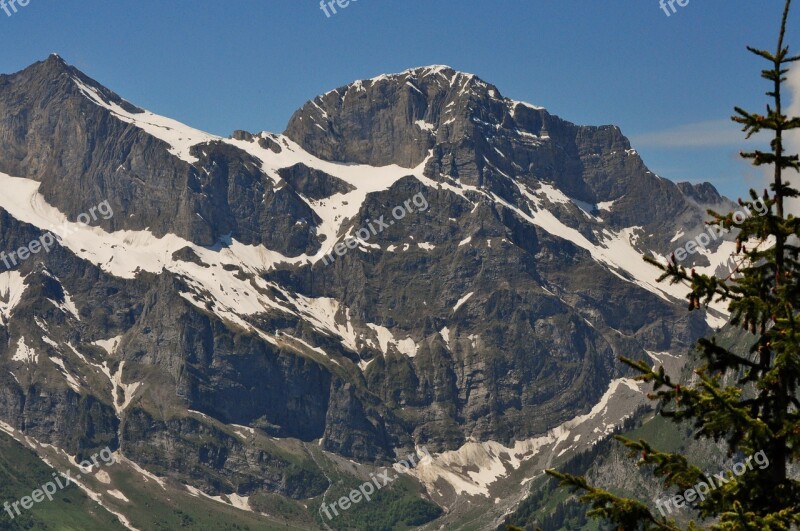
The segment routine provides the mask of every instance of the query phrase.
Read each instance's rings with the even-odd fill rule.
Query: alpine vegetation
[[[718,444],[730,455],[752,455],[744,462],[735,463],[732,474],[704,474],[700,455],[690,449],[667,450],[662,441],[615,436],[638,459],[637,466],[650,468],[661,484],[684,493],[669,500],[678,508],[698,498],[695,511],[683,526],[667,516],[660,505],[664,503],[671,514],[668,502],[658,502],[659,516],[645,503],[591,484],[584,476],[547,469],[563,485],[583,491],[580,500],[594,507],[587,515],[605,519],[616,529],[670,530],[686,529],[795,530],[800,522],[800,486],[796,466],[800,456],[800,416],[797,390],[800,385],[800,259],[797,242],[800,226],[788,203],[800,193],[791,183],[800,169],[800,156],[785,139],[800,127],[800,116],[783,105],[788,68],[800,58],[792,55],[786,41],[791,0],[785,0],[775,51],[751,47],[747,49],[768,64],[760,72],[768,87],[767,115],[736,107],[732,120],[740,125],[747,138],[764,131],[771,135],[770,149],[740,153],[755,166],[772,166],[773,179],[761,199],[755,189],[739,205],[763,211],[761,216],[721,214],[708,210],[716,223],[739,230],[735,254],[742,260],[735,278],[724,278],[647,257],[646,261],[663,271],[658,281],[684,286],[690,315],[714,302],[725,303],[731,316],[725,333],[710,334],[697,342],[698,359],[685,368],[684,377],[670,375],[663,363],[621,357],[621,361],[637,372],[636,380],[653,386],[648,397],[658,405],[658,414],[669,423],[691,427],[697,444]],[[745,247],[740,242],[752,240],[758,243]],[[751,465],[754,457],[759,467]]]
[[[16,430],[74,456],[87,444],[116,439],[126,468],[134,465],[255,511],[264,495],[320,500],[331,482],[360,486],[366,479],[344,464],[334,469],[307,456],[288,460],[298,442],[317,439],[333,464],[343,455],[363,464],[394,455],[395,447],[437,440],[458,458],[394,480],[392,471],[344,499],[308,504],[310,517],[343,525],[383,513],[386,528],[443,517],[445,528],[457,528],[477,511],[449,493],[460,488],[503,511],[510,510],[520,477],[540,474],[540,463],[492,442],[490,455],[476,455],[471,438],[531,441],[601,400],[608,410],[568,429],[570,436],[538,448],[573,453],[592,446],[646,398],[596,360],[629,349],[628,341],[614,330],[651,337],[649,315],[675,323],[683,318],[683,287],[653,285],[651,271],[639,264],[646,251],[666,255],[668,239],[690,219],[702,219],[702,205],[723,201],[715,189],[672,183],[654,176],[617,126],[573,125],[542,108],[504,97],[498,87],[447,66],[433,65],[355,82],[312,99],[297,111],[282,134],[237,132],[223,139],[139,109],[55,55],[17,74],[3,77],[0,104],[6,116],[28,117],[27,138],[19,135],[13,121],[0,121],[0,195],[0,234],[15,247],[49,230],[64,251],[37,254],[44,267],[0,272],[0,323],[7,324],[0,365],[4,389],[0,419]],[[64,214],[88,202],[87,193],[113,204],[114,232],[63,224]],[[641,346],[689,345],[710,319],[698,314],[685,324],[664,330]],[[47,138],[55,121],[88,136],[61,135],[37,157],[19,158],[33,138]],[[567,289],[597,293],[578,308],[543,285]],[[158,527],[149,513],[116,504],[119,514],[140,520],[139,530]],[[653,187],[684,217],[659,208]],[[105,202],[93,213],[99,224],[113,213]],[[566,244],[582,250],[586,260],[562,252]],[[604,324],[596,327],[581,317],[585,309]],[[389,508],[390,499],[405,505],[402,516]],[[523,355],[533,344],[548,356]],[[181,423],[164,422],[165,412],[175,412]],[[607,165],[621,169],[597,182]],[[547,179],[536,177],[537,168],[550,168]],[[495,473],[519,467],[512,477]],[[91,210],[77,220],[92,223]],[[390,238],[400,246],[376,244]]]
[[[682,495],[677,495],[654,500],[656,505],[662,516],[666,516],[664,509],[665,507],[670,514],[673,510],[669,505],[674,504],[676,509],[685,507],[684,503],[692,503],[697,500],[704,501],[708,493],[713,490],[730,482],[733,475],[740,476],[747,470],[754,470],[753,461],[759,465],[759,469],[763,470],[768,467],[770,463],[768,457],[765,452],[762,450],[748,457],[745,461],[735,463],[728,472],[732,472],[727,478],[724,471],[706,478],[708,480],[699,482],[691,488],[686,490]]]
[[[18,506],[21,505],[24,510],[28,510],[32,508],[34,504],[44,501],[45,497],[50,501],[53,501],[53,495],[59,490],[64,489],[81,478],[81,474],[76,474],[73,479],[68,470],[66,473],[61,473],[53,472],[52,475],[54,479],[42,485],[38,488],[32,491],[30,496],[23,496],[20,500],[12,502],[4,502],[4,509],[12,519],[22,514]],[[111,449],[107,447],[91,456],[91,461],[85,460],[78,466],[83,473],[91,473],[93,467],[99,466],[97,458],[100,457],[102,464],[109,466],[117,462]],[[64,479],[63,484],[60,478]]]
[[[324,512],[328,520],[333,520],[330,511],[336,516],[340,515],[336,508],[337,504],[342,511],[349,509],[353,505],[361,502],[362,498],[369,502],[373,494],[399,477],[398,475],[390,476],[387,468],[377,474],[370,474],[371,480],[363,483],[357,489],[353,489],[349,494],[330,504],[323,503],[319,508],[320,513]],[[405,459],[394,464],[392,468],[401,474],[405,474],[409,470],[417,466],[414,454],[408,454]],[[421,463],[430,461],[431,457],[426,447],[422,446],[416,451]]]
[[[103,466],[90,484],[99,504],[135,529],[221,528],[492,529],[538,484],[544,467],[581,455],[630,422],[652,418],[642,410],[650,388],[616,369],[612,357],[623,352],[653,367],[653,358],[680,372],[688,346],[730,319],[722,304],[686,316],[683,284],[654,283],[655,273],[641,259],[671,253],[678,230],[703,226],[708,205],[725,212],[739,208],[708,183],[676,183],[655,175],[617,125],[575,125],[538,106],[505,97],[500,88],[470,73],[435,64],[363,79],[323,92],[298,108],[281,133],[237,131],[222,138],[140,108],[55,55],[0,79],[0,222],[0,248],[12,270],[0,269],[0,455],[9,436],[61,470],[83,474],[71,457],[109,444],[120,462],[107,484]],[[61,499],[86,496],[53,483],[32,498],[54,498],[16,517],[11,526],[51,530],[71,523]],[[697,504],[701,510],[735,482],[781,470],[773,447],[757,441],[734,455],[749,455],[763,448],[770,461],[768,469],[747,471]],[[33,475],[20,466],[8,502],[51,480],[51,469],[38,465]],[[84,509],[75,529],[122,529],[100,523],[110,516]],[[425,445],[436,451],[431,464],[397,450]],[[716,265],[732,244],[728,241],[702,256]],[[753,214],[743,225],[773,219],[748,203]],[[703,478],[691,477],[674,492],[684,492]],[[95,211],[74,215],[107,197]],[[11,252],[47,232],[36,244]]]

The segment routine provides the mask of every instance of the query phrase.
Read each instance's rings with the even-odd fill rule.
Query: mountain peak
[[[365,80],[358,80],[314,98],[293,115],[284,134],[308,151],[326,160],[377,165],[398,164],[411,169],[421,163],[437,144],[447,151],[471,139],[497,136],[498,127],[515,137],[526,136],[521,141],[533,145],[549,138],[543,116],[547,112],[540,108],[505,98],[497,87],[484,81],[474,74],[461,72],[445,64],[415,67],[395,74],[384,74]]]
[[[500,97],[499,92],[496,87],[484,81],[474,74],[466,72],[459,71],[447,65],[430,65],[426,66],[420,66],[411,68],[398,73],[388,74],[383,74],[366,80],[362,80],[351,83],[348,87],[355,85],[357,86],[366,82],[374,84],[389,81],[405,81],[409,79],[438,85],[445,88],[475,86],[494,90],[497,96]]]
[[[56,53],[51,53],[45,60],[34,63],[30,68],[35,69],[46,76],[55,77],[64,73],[68,73],[71,74],[77,71],[77,70],[66,62],[61,56]]]
[[[58,53],[52,53],[47,58],[36,62],[21,71],[6,77],[8,83],[3,90],[19,94],[22,101],[34,101],[55,103],[51,111],[59,113],[70,108],[70,102],[80,104],[85,101],[93,102],[102,101],[101,107],[114,104],[131,113],[142,113],[142,110],[124,100],[118,95],[67,62]],[[109,112],[106,108],[102,112]]]
[[[421,66],[408,69],[397,75],[411,74],[423,77],[433,75],[451,76],[454,74],[459,74],[467,76],[473,76],[475,75],[458,71],[448,65],[429,65],[427,66]]]
[[[54,82],[65,76],[73,77],[80,76],[85,76],[77,68],[67,63],[58,53],[52,53],[44,59],[33,63],[15,74],[10,74],[13,76],[19,76],[20,80],[25,80],[25,84],[29,83],[34,79],[41,83],[44,82]]]
[[[0,180],[0,239],[6,271],[0,271],[0,322],[4,336],[0,349],[0,426],[24,444],[34,440],[66,470],[103,444],[120,457],[117,473],[135,478],[119,500],[149,487],[160,496],[185,496],[184,487],[248,510],[248,521],[268,528],[275,510],[294,529],[311,520],[290,505],[322,498],[333,481],[361,482],[347,462],[363,463],[365,473],[422,444],[447,454],[422,480],[430,498],[454,508],[463,494],[487,504],[540,472],[540,461],[518,456],[522,444],[546,455],[586,450],[647,398],[620,378],[610,361],[619,350],[646,361],[674,344],[675,359],[706,329],[703,312],[685,313],[682,286],[657,284],[641,256],[668,256],[689,227],[703,227],[703,210],[671,183],[651,174],[616,126],[581,127],[506,97],[478,78],[441,65],[419,67],[375,81],[360,81],[312,100],[293,116],[286,137],[237,131],[228,141],[146,111],[137,117],[126,102],[55,55],[17,74],[0,77]],[[709,250],[683,262],[706,272],[726,263],[730,243],[709,242]],[[143,529],[157,526],[128,503],[111,507]],[[543,445],[541,435],[556,429],[566,436]],[[490,460],[471,440],[489,445]],[[710,197],[712,190],[703,184],[695,193]],[[510,461],[519,471],[504,475]]]

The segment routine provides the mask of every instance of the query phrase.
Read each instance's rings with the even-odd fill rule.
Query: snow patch
[[[142,382],[137,382],[126,384],[122,382],[122,375],[125,361],[121,361],[117,370],[111,379],[113,390],[112,399],[113,397],[113,404],[118,416],[120,416],[127,409],[134,397],[136,390],[141,386]],[[118,405],[118,389],[122,391],[123,397],[123,403]]]
[[[115,490],[108,490],[107,493],[108,494],[122,501],[129,503],[130,501],[123,493],[118,490],[114,489]]]
[[[146,470],[140,466],[138,464],[123,456],[115,454],[115,458],[117,462],[123,462],[128,465],[141,475],[146,482],[149,482],[151,480],[158,484],[163,490],[166,490],[166,485],[165,481],[154,474]]]
[[[541,436],[515,442],[513,446],[507,447],[497,442],[468,442],[459,449],[435,455],[432,460],[424,461],[409,472],[422,482],[430,493],[437,489],[437,482],[443,481],[449,484],[457,494],[490,497],[490,487],[499,480],[520,467],[522,463],[537,457],[545,458],[544,468],[549,467],[553,459],[569,450],[574,450],[579,440],[582,447],[587,447],[604,437],[629,416],[638,404],[645,403],[644,386],[627,377],[612,381],[600,401],[586,414],[577,416]],[[573,443],[565,448],[560,446],[571,439]]]
[[[465,302],[473,296],[474,292],[470,292],[466,294],[466,295],[459,299],[453,308],[453,312],[457,311]]]
[[[450,340],[450,331],[448,327],[443,327],[439,332],[446,344],[448,349],[451,349]]]
[[[26,363],[38,363],[38,355],[33,348],[27,346],[25,342],[25,338],[21,336],[17,342],[17,348],[15,353],[12,357],[12,361],[16,361]]]
[[[611,211],[614,204],[617,200],[610,200],[612,201],[598,202],[596,206],[600,210]]]
[[[47,300],[57,308],[63,312],[71,315],[79,321],[81,320],[79,315],[78,310],[69,293],[62,287],[64,294],[64,302],[60,303],[48,298]]]
[[[327,331],[342,338],[341,344],[352,351],[358,352],[357,339],[356,333],[350,318],[350,309],[343,306],[337,300],[330,298],[310,298],[297,294],[292,295],[279,288],[278,289],[296,305],[298,312],[320,331]]]
[[[93,102],[99,106],[110,111],[112,115],[122,121],[133,125],[141,129],[150,135],[165,142],[170,146],[169,153],[191,164],[198,162],[198,159],[190,154],[190,148],[198,144],[220,140],[220,138],[190,127],[172,119],[157,115],[148,111],[141,113],[130,113],[115,103],[105,101],[101,94],[94,88],[87,85],[77,78],[72,78],[74,82],[82,93]]]
[[[515,183],[522,194],[528,198],[537,211],[531,216],[492,193],[494,200],[515,211],[517,215],[553,235],[569,241],[589,252],[596,261],[606,266],[610,272],[621,279],[639,286],[653,293],[671,303],[682,300],[686,294],[687,288],[681,284],[659,283],[655,280],[658,276],[656,269],[642,259],[643,254],[636,246],[641,227],[630,227],[614,233],[605,228],[597,237],[600,241],[599,245],[593,243],[577,230],[567,226],[542,206],[542,200],[521,183]],[[711,311],[706,312],[706,321],[712,326],[727,319],[726,308],[720,304],[712,304]],[[570,201],[564,194],[544,183],[540,190],[553,202],[566,202]],[[665,261],[665,258],[653,253],[655,257]]]
[[[102,340],[98,340],[91,343],[92,344],[102,348],[110,355],[112,356],[116,353],[116,349],[117,349],[123,336],[119,335],[114,337]]]
[[[419,347],[411,337],[400,340],[397,340],[392,332],[388,328],[368,322],[367,326],[374,331],[381,351],[386,355],[389,351],[389,346],[394,346],[400,352],[411,358],[415,357]]]
[[[435,131],[435,125],[430,123],[428,123],[423,120],[418,120],[414,122],[419,128],[425,131],[431,132]]]
[[[200,498],[205,498],[250,512],[254,512],[250,506],[248,497],[241,496],[234,493],[221,496],[212,496],[207,494],[201,490],[189,485],[184,484],[184,486],[192,496]]]
[[[4,326],[9,322],[11,314],[14,309],[19,303],[26,288],[25,281],[26,277],[15,271],[5,271],[0,274],[0,326]]]
[[[50,338],[46,336],[42,336],[42,340],[48,345],[57,351],[60,351],[59,345],[54,341]]]
[[[73,375],[69,373],[64,362],[61,358],[55,357],[48,357],[53,363],[59,367],[60,371],[66,380],[68,384],[76,393],[80,393],[80,385]]]

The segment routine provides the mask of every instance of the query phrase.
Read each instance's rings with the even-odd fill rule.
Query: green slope
[[[117,518],[106,511],[87,496],[77,487],[73,485],[55,493],[53,501],[44,500],[26,511],[20,507],[22,514],[12,519],[5,510],[0,511],[0,529],[9,530],[56,530],[60,531],[125,530]],[[53,470],[41,461],[34,452],[23,446],[5,433],[0,432],[0,503],[17,501],[24,496],[29,496],[34,489],[51,480]]]

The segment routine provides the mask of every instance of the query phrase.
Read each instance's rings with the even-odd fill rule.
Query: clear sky
[[[741,146],[736,125],[729,122],[734,104],[763,111],[767,85],[757,76],[762,65],[744,49],[747,44],[774,49],[783,0],[691,0],[668,17],[655,0],[358,0],[327,18],[317,0],[212,1],[208,0],[84,0],[69,2],[31,0],[10,17],[0,10],[0,72],[12,73],[54,52],[133,103],[216,134],[228,135],[235,129],[282,132],[291,114],[310,98],[351,81],[428,64],[447,64],[497,85],[503,95],[537,104],[572,122],[591,125],[618,124],[654,172],[673,180],[712,181],[725,194],[737,198],[751,185],[760,186],[760,174],[737,159]],[[800,1],[796,3],[787,42],[800,54]]]

